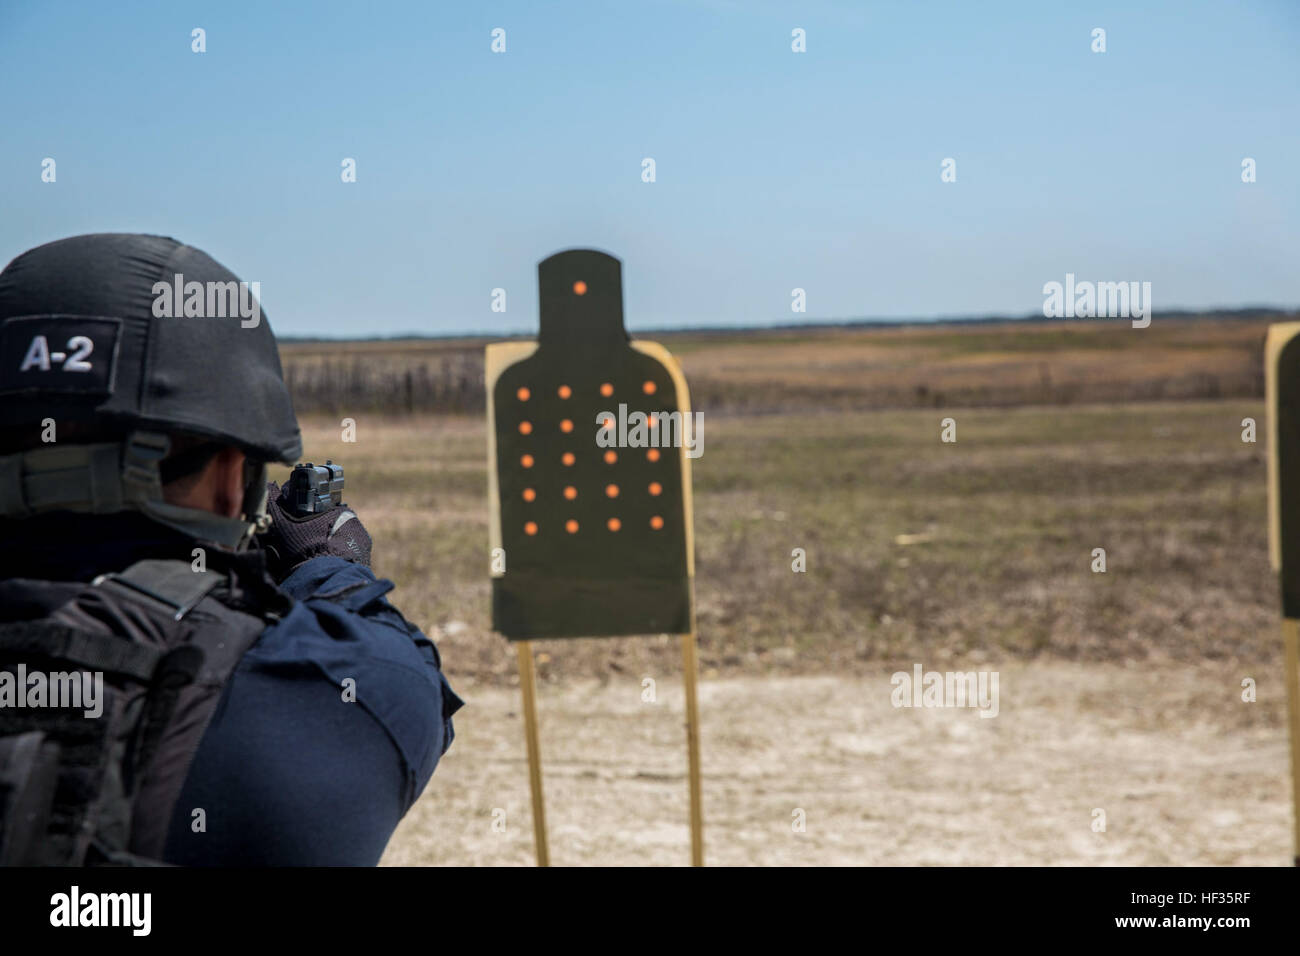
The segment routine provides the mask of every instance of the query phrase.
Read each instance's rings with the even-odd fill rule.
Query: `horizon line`
[[[783,321],[763,324],[658,326],[637,330],[635,334],[733,333],[863,327],[903,327],[987,324],[1039,321],[1058,323],[1079,323],[1092,322],[1108,317],[1047,317],[1038,312],[1024,314],[944,315],[929,317],[886,317],[834,319],[815,319],[793,322]],[[275,334],[276,340],[288,343],[479,339],[515,339],[535,336],[535,332],[497,330],[430,332],[405,331],[370,335],[317,335]],[[1180,320],[1214,317],[1236,320],[1272,316],[1290,316],[1300,313],[1300,306],[1249,305],[1200,309],[1175,308],[1151,311],[1152,321],[1158,318]]]

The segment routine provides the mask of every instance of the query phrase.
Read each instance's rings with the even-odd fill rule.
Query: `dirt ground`
[[[1290,863],[1290,797],[1281,672],[1245,673],[1238,665],[1141,662],[1128,665],[1042,661],[999,668],[999,714],[988,720],[974,710],[894,708],[889,669],[869,676],[725,677],[700,684],[706,862],[713,865],[1279,865]],[[623,674],[611,681],[563,680],[541,687],[539,707],[552,864],[557,865],[683,865],[689,861],[682,688],[677,674]],[[518,689],[481,685],[458,688],[469,703],[457,719],[457,738],[425,793],[398,829],[382,862],[387,865],[524,865],[534,862],[527,767]],[[1242,679],[1256,681],[1258,701],[1242,702]],[[656,702],[642,701],[644,678],[655,679]],[[1105,812],[1105,832],[1093,832],[1097,809]],[[803,833],[792,825],[801,809],[807,825]]]

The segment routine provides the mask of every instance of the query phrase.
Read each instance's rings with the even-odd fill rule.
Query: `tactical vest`
[[[117,573],[98,576],[91,584],[34,582],[32,586],[67,588],[69,599],[41,618],[0,623],[0,865],[126,865],[160,863],[173,812],[195,752],[229,678],[241,657],[284,608],[261,610],[247,597],[235,572],[195,571],[182,560],[142,560]]]

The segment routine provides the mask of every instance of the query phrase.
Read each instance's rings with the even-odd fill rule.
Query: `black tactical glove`
[[[268,482],[267,512],[273,518],[270,527],[260,538],[263,549],[267,552],[269,569],[276,580],[283,580],[298,565],[314,557],[325,555],[334,555],[370,567],[372,539],[355,513],[344,504],[321,513],[301,515],[291,509],[289,500],[274,482]]]

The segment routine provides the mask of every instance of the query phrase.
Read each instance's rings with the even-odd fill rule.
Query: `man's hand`
[[[282,580],[296,567],[311,558],[323,555],[334,555],[370,567],[372,539],[355,513],[344,504],[321,513],[300,515],[289,507],[289,501],[275,482],[269,482],[267,511],[272,519],[271,527],[261,536],[262,547],[267,551],[271,574],[277,581]]]

